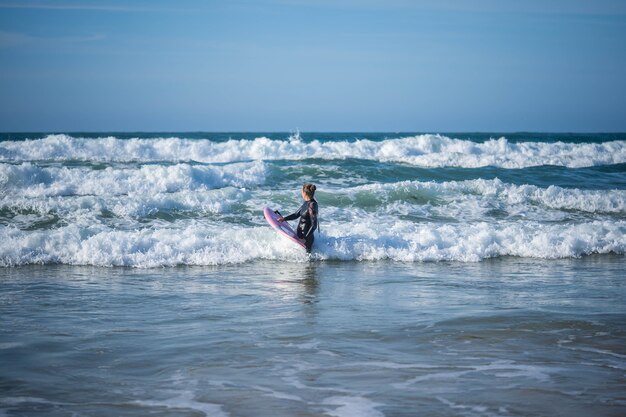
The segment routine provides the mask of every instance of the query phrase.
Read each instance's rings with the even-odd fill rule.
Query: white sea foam
[[[265,180],[265,165],[261,162],[231,164],[224,166],[193,166],[186,164],[167,166],[148,166],[116,168],[111,167],[101,170],[94,170],[85,168],[49,167],[36,167],[27,162],[19,165],[0,164],[0,207],[20,214],[12,218],[16,225],[34,223],[52,214],[62,217],[63,221],[82,225],[99,223],[98,217],[107,212],[122,218],[135,218],[148,216],[164,211],[181,211],[197,216],[230,212],[233,205],[241,204],[251,197],[245,187],[261,185]]]
[[[263,395],[278,399],[285,400],[301,402],[305,401],[299,396],[286,393],[277,391],[266,387],[256,385],[251,387],[254,389],[266,393]]]
[[[24,343],[20,342],[3,342],[5,343],[0,343],[0,350],[11,349],[13,349],[21,347],[25,345]]]
[[[420,363],[408,364],[403,364],[387,361],[371,361],[367,362],[361,362],[349,363],[345,366],[352,367],[373,367],[378,368],[398,370],[405,369],[436,369],[441,367],[436,365]]]
[[[323,233],[316,238],[314,259],[363,260],[390,260],[406,262],[437,261],[454,261],[473,262],[500,256],[513,256],[550,259],[576,257],[591,254],[626,253],[626,221],[597,221],[577,224],[544,224],[536,222],[467,223],[449,224],[417,223],[388,220],[375,224],[365,220],[360,223],[327,221]],[[236,226],[225,228],[222,224],[194,221],[177,222],[175,226],[134,230],[112,230],[102,225],[80,226],[75,224],[44,231],[24,231],[8,226],[0,226],[0,265],[5,266],[35,263],[56,263],[88,265],[150,267],[181,265],[210,265],[240,263],[261,259],[301,262],[308,259],[303,252],[266,226]]]
[[[384,414],[376,408],[384,405],[372,401],[364,397],[346,396],[334,396],[325,399],[323,404],[328,405],[334,405],[339,407],[332,410],[328,410],[326,414],[331,416],[340,417],[384,417]]]
[[[263,220],[261,207],[274,203],[296,207],[293,190],[265,188],[266,164],[260,160],[217,165],[179,163],[172,165],[113,165],[100,170],[79,166],[37,166],[30,163],[0,164],[0,265],[51,263],[147,267],[185,264],[206,265],[247,262],[259,259],[301,261],[307,258],[275,233]],[[506,184],[499,179],[442,182],[408,181],[326,189],[319,194],[323,233],[316,238],[315,259],[422,261],[473,261],[502,256],[553,258],[577,257],[597,253],[625,253],[626,190],[588,190]]]
[[[412,385],[425,382],[434,381],[458,380],[460,378],[473,373],[481,373],[494,376],[498,378],[522,379],[533,379],[542,382],[550,382],[550,373],[557,369],[544,366],[522,364],[507,360],[500,360],[489,364],[463,367],[452,370],[433,372],[428,372],[404,382],[394,384],[393,387],[404,389]]]
[[[517,185],[505,183],[498,179],[491,180],[477,179],[478,180],[454,181],[440,183],[432,182],[406,181],[383,184],[372,184],[333,191],[340,198],[346,198],[353,201],[358,201],[359,197],[369,198],[372,204],[378,205],[397,201],[406,202],[411,201],[411,197],[420,196],[422,200],[431,200],[445,206],[455,202],[462,203],[465,207],[472,201],[476,202],[480,200],[488,202],[489,208],[494,208],[493,202],[505,203],[509,206],[523,206],[527,209],[534,206],[538,206],[558,210],[573,210],[590,213],[626,213],[626,190],[589,190],[571,189],[555,186],[544,188],[532,185]]]
[[[507,411],[506,407],[500,407],[496,410],[490,410],[490,408],[483,405],[478,405],[458,404],[441,397],[436,397],[439,401],[446,405],[455,411],[455,414],[468,417],[480,416],[481,417],[502,417],[512,415]]]
[[[67,403],[62,403],[50,401],[42,398],[34,397],[4,397],[0,399],[0,404],[8,405],[12,406],[16,405],[20,405],[26,403],[38,404],[61,405],[67,405]]]
[[[106,196],[128,194],[142,194],[169,193],[185,190],[193,191],[220,188],[228,186],[241,187],[262,184],[265,180],[265,165],[260,162],[238,163],[220,166],[208,165],[192,165],[184,163],[169,166],[155,165],[145,165],[138,167],[107,168],[102,170],[95,170],[91,168],[39,167],[27,162],[18,165],[0,164],[0,189],[3,193],[31,197],[63,196],[72,195],[91,195]]]
[[[612,141],[601,143],[528,142],[514,143],[503,137],[481,143],[438,135],[427,134],[416,136],[375,141],[365,139],[353,141],[319,141],[305,142],[292,137],[289,141],[273,140],[263,137],[252,140],[232,140],[221,142],[175,138],[134,139],[100,138],[77,138],[66,135],[50,135],[37,140],[0,142],[0,161],[13,162],[50,160],[59,161],[73,160],[104,161],[174,162],[193,161],[216,163],[256,160],[297,160],[310,158],[333,159],[353,158],[389,162],[400,162],[423,167],[466,167],[471,168],[489,166],[512,168],[547,165],[578,167],[626,163],[626,141]]]
[[[265,176],[264,164],[255,162],[237,164],[227,167],[208,167],[219,171],[218,180],[198,180],[191,166],[184,164],[167,167],[145,167],[82,172],[82,169],[50,168],[34,168],[28,163],[16,166],[0,164],[0,207],[17,212],[35,212],[21,215],[26,223],[36,212],[43,216],[54,213],[66,221],[92,224],[104,211],[123,218],[135,218],[147,216],[163,211],[181,211],[197,216],[237,212],[241,216],[251,215],[261,207],[277,200],[285,201],[293,197],[292,190],[271,190],[255,189],[254,182],[263,183]],[[384,184],[375,184],[324,191],[319,198],[323,206],[323,215],[354,222],[361,217],[376,214],[376,223],[380,219],[416,215],[424,219],[449,218],[458,221],[485,221],[495,209],[501,217],[540,221],[559,221],[569,218],[575,212],[589,219],[598,219],[596,215],[626,215],[626,190],[590,190],[570,189],[554,186],[543,188],[535,186],[506,184],[499,180],[480,180],[454,181],[441,183],[412,181]],[[253,189],[236,187],[249,184]],[[225,180],[224,169],[231,175]],[[156,171],[165,178],[158,179]]]
[[[82,227],[94,228],[104,223],[121,228],[135,228],[142,226],[136,221],[162,212],[177,213],[190,217],[201,217],[231,213],[250,197],[250,192],[243,189],[228,187],[216,190],[188,191],[169,193],[159,193],[152,195],[136,195],[104,197],[94,196],[27,198],[29,197],[7,195],[0,197],[0,207],[19,213],[25,211],[30,214],[17,214],[10,220],[13,226],[25,229],[39,222],[52,219],[57,216],[60,221]],[[109,213],[109,219],[102,218],[104,213]]]
[[[195,400],[192,392],[180,392],[178,396],[162,400],[139,400],[134,402],[134,404],[144,407],[155,408],[166,408],[175,411],[187,410],[202,414],[207,417],[226,417],[230,415],[223,411],[221,405],[203,402]]]
[[[619,353],[613,352],[608,350],[586,347],[561,346],[559,347],[570,350],[579,351],[593,353],[600,355],[605,355],[610,356],[621,359],[626,359],[626,355]]]

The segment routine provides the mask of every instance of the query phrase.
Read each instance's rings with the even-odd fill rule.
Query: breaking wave
[[[504,137],[478,142],[429,134],[376,141],[370,139],[327,141],[314,140],[307,143],[293,136],[288,140],[274,140],[264,137],[253,139],[234,139],[218,142],[205,139],[164,138],[144,139],[119,139],[115,137],[95,138],[78,138],[61,134],[33,140],[0,142],[0,161],[10,162],[37,161],[157,162],[169,162],[174,163],[195,161],[206,163],[225,163],[258,160],[346,159],[350,158],[389,162],[396,162],[423,167],[458,167],[473,168],[489,166],[505,168],[520,168],[547,165],[562,166],[572,168],[626,163],[626,141],[618,140],[598,143],[534,142],[511,142]]]
[[[611,253],[624,254],[626,250],[626,222],[605,222],[597,221],[581,224],[549,225],[533,222],[523,223],[425,224],[389,220],[376,224],[331,222],[325,225],[323,233],[316,238],[314,260],[389,260],[406,262],[427,261],[451,261],[474,262],[493,257],[512,256],[552,259]],[[58,263],[80,265],[148,267],[183,265],[214,265],[240,263],[258,260],[274,260],[303,262],[309,259],[302,251],[267,227],[225,227],[190,220],[182,227],[149,228],[141,230],[113,230],[99,227],[85,228],[73,225],[46,231],[25,232],[15,228],[0,227],[0,266],[10,266],[38,263]]]

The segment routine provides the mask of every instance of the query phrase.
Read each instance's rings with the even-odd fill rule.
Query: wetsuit
[[[294,213],[284,217],[285,220],[293,220],[300,217],[300,219],[296,231],[298,237],[305,240],[305,247],[307,252],[310,254],[314,239],[314,232],[318,226],[318,203],[314,199],[304,202],[300,208]]]

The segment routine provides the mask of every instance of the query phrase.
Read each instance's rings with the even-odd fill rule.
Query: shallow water
[[[343,133],[177,133],[0,134],[0,415],[55,416],[467,416],[623,416],[626,412],[626,294],[624,276],[626,245],[626,134],[472,133],[443,134]],[[263,206],[290,212],[301,205],[299,189],[304,182],[316,182],[321,224],[311,258],[272,230],[262,217]]]
[[[617,416],[626,414],[626,288],[623,255],[597,255],[580,259],[546,260],[503,257],[476,263],[332,262],[289,263],[257,261],[236,266],[143,269],[56,265],[0,268],[0,415],[57,416],[418,416]]]

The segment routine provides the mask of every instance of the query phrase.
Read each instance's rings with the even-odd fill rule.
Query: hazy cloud
[[[7,48],[16,47],[31,43],[36,39],[32,37],[24,34],[19,33],[7,32],[0,32],[0,48]]]
[[[140,12],[171,11],[180,10],[180,9],[143,6],[122,5],[110,3],[97,3],[77,2],[73,3],[43,2],[30,2],[26,1],[22,2],[0,2],[0,8],[11,9],[26,9],[59,10],[92,11],[123,12],[129,12],[133,13]]]
[[[99,41],[104,39],[107,37],[102,34],[97,34],[82,36],[56,37],[43,37],[33,36],[26,34],[14,32],[0,32],[0,48],[9,48],[20,47],[28,45],[33,45],[42,46],[60,44],[82,43]]]

